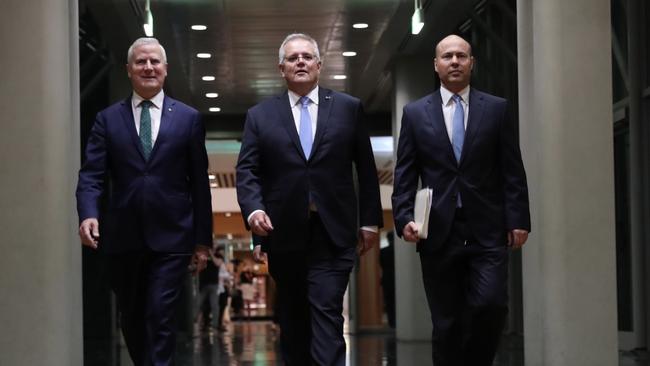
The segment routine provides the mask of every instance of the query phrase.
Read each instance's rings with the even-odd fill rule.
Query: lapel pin
[[[168,107],[168,111],[171,112],[172,110],[171,106],[169,109]]]
[[[330,97],[332,96],[329,95],[325,96],[326,101],[327,100],[330,100],[332,98]]]

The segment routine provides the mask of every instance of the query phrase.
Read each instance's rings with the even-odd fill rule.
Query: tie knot
[[[462,100],[462,99],[458,94],[454,94],[452,97],[452,98],[457,104],[461,102]]]
[[[140,106],[144,109],[148,109],[154,104],[149,100],[143,100],[140,104]]]
[[[304,96],[300,98],[299,101],[302,107],[308,107],[310,101],[309,97],[305,96]]]

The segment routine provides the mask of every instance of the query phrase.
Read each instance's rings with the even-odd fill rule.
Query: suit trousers
[[[279,320],[281,331],[281,348],[284,361],[287,366],[345,366],[346,347],[343,335],[343,297],[347,287],[350,273],[356,259],[356,247],[339,248],[333,244],[317,213],[312,213],[309,224],[309,238],[304,244],[304,250],[275,252],[271,250],[268,254],[269,270],[277,285]]]
[[[452,228],[449,237],[440,249],[431,253],[421,252],[420,255],[424,286],[433,323],[433,365],[438,366],[491,366],[496,353],[507,312],[508,249],[505,243],[498,247],[485,247],[480,245],[473,236],[469,225],[461,209],[457,209]]]
[[[136,366],[165,366],[174,364],[175,336],[176,331],[175,320],[176,306],[184,276],[188,273],[188,265],[192,254],[157,253],[146,249],[140,251],[112,254],[108,257],[111,275],[111,286],[116,296],[121,328],[131,358]]]

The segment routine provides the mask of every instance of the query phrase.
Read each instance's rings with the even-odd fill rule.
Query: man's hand
[[[253,233],[260,236],[267,236],[273,229],[273,227],[270,219],[266,213],[262,211],[259,211],[252,215],[249,221],[249,224]]]
[[[93,249],[98,249],[99,228],[99,224],[97,218],[88,218],[83,220],[79,228],[79,234],[82,244],[89,247]]]
[[[260,263],[266,264],[268,260],[268,258],[267,253],[263,252],[261,248],[261,245],[257,245],[254,247],[253,254],[253,258],[255,262]]]
[[[367,252],[373,247],[378,247],[379,243],[379,234],[371,231],[360,229],[359,242],[357,248],[357,252],[359,256],[363,256]]]
[[[410,221],[403,229],[403,231],[402,236],[405,241],[416,243],[419,239],[417,226],[414,221]]]
[[[524,245],[527,240],[528,234],[528,230],[518,229],[512,229],[508,234],[507,240],[507,245],[512,249],[520,249]]]
[[[192,256],[191,261],[191,267],[194,268],[193,274],[195,275],[205,269],[207,265],[207,261],[210,257],[210,247],[203,245],[197,245]]]

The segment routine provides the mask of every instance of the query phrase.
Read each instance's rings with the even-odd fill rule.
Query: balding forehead
[[[439,47],[445,43],[446,43],[454,41],[458,41],[460,42],[467,47],[469,52],[468,52],[471,56],[472,49],[470,44],[465,40],[461,37],[456,35],[449,35],[441,40],[436,46],[435,48],[436,56],[439,52]]]

